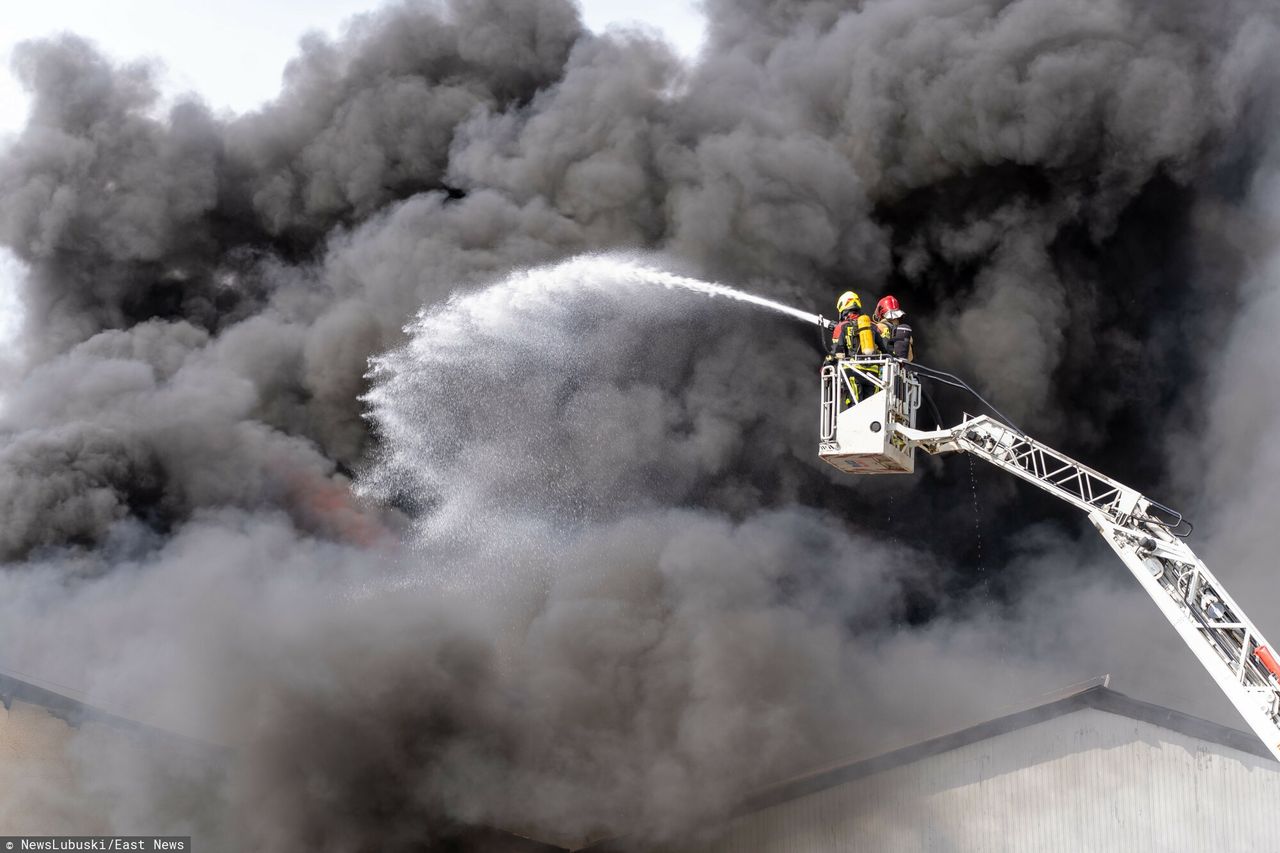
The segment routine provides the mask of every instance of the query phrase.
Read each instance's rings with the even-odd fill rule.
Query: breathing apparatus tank
[[[876,351],[871,318],[865,314],[858,314],[857,321],[859,349],[860,353],[865,356],[875,355]]]

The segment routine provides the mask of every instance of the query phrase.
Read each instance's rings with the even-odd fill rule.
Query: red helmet
[[[879,300],[874,311],[873,318],[877,322],[883,319],[896,319],[903,316],[904,314],[900,307],[898,300],[892,295],[888,295]]]

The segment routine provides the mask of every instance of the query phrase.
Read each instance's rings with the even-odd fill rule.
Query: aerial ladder
[[[820,459],[851,474],[913,473],[916,448],[931,454],[966,452],[1024,480],[1083,511],[1270,752],[1280,761],[1280,663],[1272,646],[1185,541],[1192,527],[1179,513],[1029,437],[1000,415],[965,415],[957,426],[932,430],[917,429],[916,418],[924,398],[920,380],[925,377],[972,390],[956,377],[885,355],[848,357],[825,364],[821,372]]]

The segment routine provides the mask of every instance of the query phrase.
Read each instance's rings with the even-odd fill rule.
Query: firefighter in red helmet
[[[913,333],[911,326],[903,321],[904,313],[896,297],[887,295],[877,302],[872,318],[887,350],[896,357],[910,362],[914,360]]]

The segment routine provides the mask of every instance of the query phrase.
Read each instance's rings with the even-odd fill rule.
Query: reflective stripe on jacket
[[[901,322],[895,327],[882,320],[877,326],[880,333],[886,344],[887,350],[895,356],[908,361],[913,361],[914,357],[913,344],[913,331],[909,325]]]

